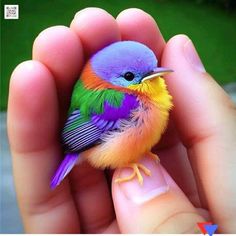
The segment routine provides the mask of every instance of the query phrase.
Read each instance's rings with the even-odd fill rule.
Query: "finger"
[[[139,9],[133,8],[122,11],[119,15],[118,15],[116,20],[118,24],[121,34],[122,40],[132,40],[140,42],[146,45],[151,49],[153,50],[159,60],[160,60],[163,49],[164,49],[165,43],[164,39],[155,21],[150,15],[143,11]]]
[[[132,173],[128,170],[123,169],[119,171],[116,171],[113,179],[112,192],[114,203],[118,224],[122,233],[194,233],[197,227],[197,222],[201,222],[205,220],[199,215],[197,210],[193,206],[184,194],[169,175],[160,164],[153,162],[153,160],[144,159],[141,163],[142,163],[152,172],[152,176],[144,176],[143,172],[144,181],[141,187],[136,178],[131,181],[118,184],[113,181],[118,177],[123,177]]]
[[[13,168],[16,190],[19,204],[26,232],[30,233],[41,233],[78,232],[79,228],[78,222],[78,218],[72,198],[67,183],[66,183],[55,191],[51,191],[49,187],[52,174],[58,162],[61,155],[59,144],[57,140],[58,120],[58,108],[56,90],[53,76],[45,66],[36,61],[27,61],[17,66],[11,77],[8,108],[8,130],[9,140],[13,158]]]
[[[175,72],[166,77],[169,89],[174,99],[174,103],[175,107],[173,113],[176,125],[183,141],[188,150],[189,157],[199,182],[199,190],[204,203],[209,209],[213,217],[214,222],[219,224],[219,229],[225,233],[235,232],[235,228],[236,190],[234,186],[236,178],[235,173],[236,163],[235,159],[236,143],[236,111],[235,106],[228,96],[218,84],[207,74],[197,54],[191,41],[185,36],[180,35],[171,39],[167,45],[163,55],[163,65],[172,68]]]
[[[86,55],[88,57],[104,47],[112,43],[120,40],[120,33],[116,22],[114,18],[108,13],[104,10],[99,8],[94,8],[86,8],[78,12],[71,23],[70,28],[77,34],[81,41]]]
[[[85,162],[75,167],[72,171],[70,178],[72,186],[72,190],[75,200],[77,204],[77,208],[80,216],[81,227],[83,233],[102,233],[106,229],[113,223],[115,218],[111,196],[104,173],[103,171],[91,167],[88,163]]]
[[[33,45],[33,59],[37,60],[43,63],[51,72],[54,76],[59,95],[60,107],[63,109],[67,108],[70,98],[72,88],[75,82],[78,78],[80,71],[83,65],[83,51],[81,43],[79,39],[76,35],[70,28],[63,26],[55,26],[47,29],[41,32],[36,38]]]
[[[157,146],[157,150],[162,149],[164,159],[163,157],[161,160],[167,169],[181,188],[187,195],[195,205],[195,206],[199,207],[200,205],[194,177],[191,169],[189,163],[189,161],[186,157],[186,150],[182,146],[173,124],[171,123],[159,144]],[[139,9],[132,8],[122,11],[117,17],[117,22],[121,32],[122,40],[134,40],[143,43],[152,49],[155,53],[160,60],[160,58],[165,46],[165,42],[163,37],[154,19],[150,15],[143,11]],[[179,164],[173,168],[173,162],[172,153],[177,150],[178,156],[175,152],[175,162]],[[182,176],[188,176],[188,178],[180,178]]]

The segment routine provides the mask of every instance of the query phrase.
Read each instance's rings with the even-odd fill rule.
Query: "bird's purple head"
[[[153,51],[143,44],[137,42],[131,41],[120,41],[112,44],[104,48],[95,54],[91,59],[91,64],[93,72],[97,75],[102,79],[114,85],[125,87],[132,85],[141,83],[142,79],[147,76],[154,72],[157,68],[158,61]]]

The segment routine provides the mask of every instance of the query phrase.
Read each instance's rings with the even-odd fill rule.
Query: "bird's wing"
[[[81,114],[79,110],[74,110],[76,111],[72,112],[67,120],[63,129],[62,134],[63,143],[65,146],[66,151],[73,152],[83,151],[83,149],[85,149],[92,145],[99,140],[100,137],[102,133],[102,129],[100,129],[90,118],[89,120],[84,118]]]
[[[134,96],[126,94],[124,98],[120,107],[112,107],[109,103],[105,102],[104,107],[104,111],[102,114],[98,114],[94,113],[90,115],[90,119],[86,119],[81,113],[78,109],[72,112],[68,118],[63,130],[62,135],[63,143],[65,146],[66,151],[71,152],[80,152],[87,149],[92,146],[96,145],[100,140],[101,135],[108,131],[113,130],[118,128],[119,120],[122,119],[128,119],[132,110],[138,107],[138,102]]]
[[[108,131],[112,130],[117,129],[119,124],[119,120],[124,119],[129,119],[131,111],[135,109],[139,105],[138,102],[134,96],[126,94],[122,102],[121,106],[115,107],[106,102],[103,105],[103,113],[99,114],[94,113],[90,114],[89,118],[85,116],[81,113],[79,109],[74,110],[69,116],[63,130],[62,135],[63,142],[67,153],[64,159],[58,168],[55,174],[52,179],[51,184],[51,188],[54,189],[63,180],[73,167],[80,159],[79,153],[98,143],[99,143],[102,134]]]

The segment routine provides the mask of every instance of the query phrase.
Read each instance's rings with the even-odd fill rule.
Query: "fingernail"
[[[142,164],[151,171],[151,176],[149,176],[145,175],[143,171],[141,169],[140,172],[143,177],[143,183],[144,184],[140,185],[137,178],[136,176],[133,180],[127,182],[117,183],[121,185],[120,186],[120,187],[127,199],[137,204],[142,204],[151,200],[157,197],[166,193],[169,189],[169,187],[164,177],[160,163],[158,163],[151,159],[146,158],[143,160],[139,162]],[[125,168],[126,169],[121,169],[120,174],[119,172],[119,177],[122,177],[129,176],[132,172],[134,170]]]
[[[191,40],[188,40],[184,45],[184,54],[187,60],[192,66],[196,71],[203,72],[203,73],[206,72],[205,68],[202,63],[200,58]]]

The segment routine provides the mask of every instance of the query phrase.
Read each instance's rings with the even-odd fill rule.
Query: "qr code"
[[[4,5],[4,19],[19,19],[19,5]]]

